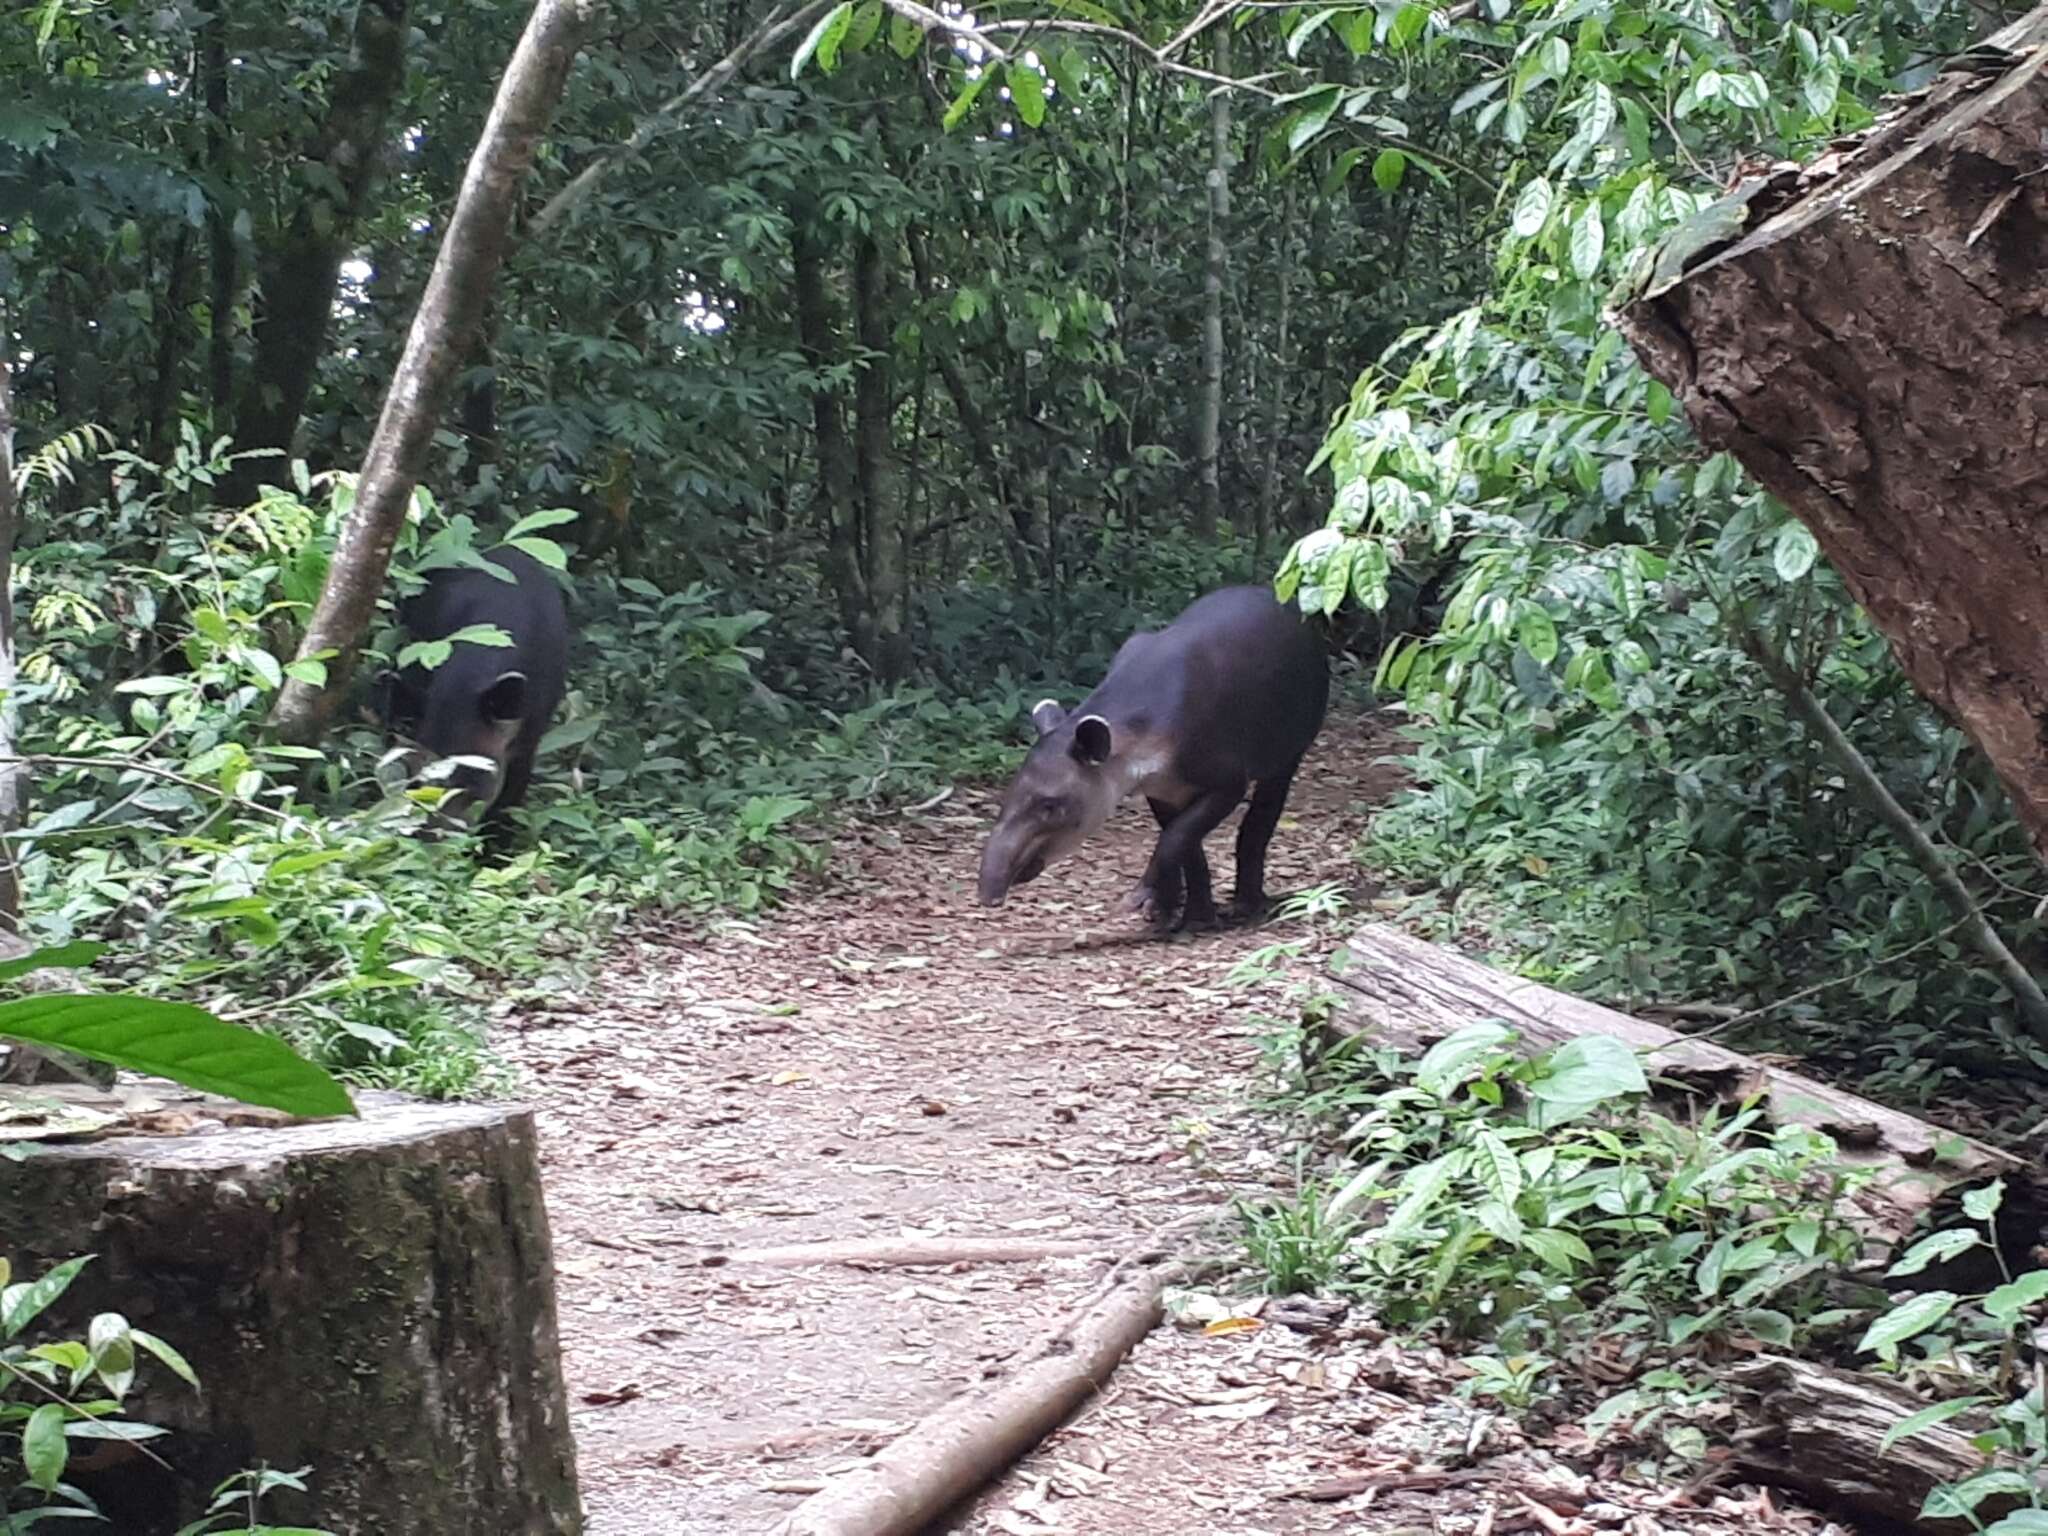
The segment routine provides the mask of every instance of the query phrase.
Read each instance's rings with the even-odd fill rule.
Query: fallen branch
[[[1030,1263],[1050,1258],[1095,1257],[1114,1251],[1114,1239],[1054,1240],[965,1237],[960,1238],[903,1238],[838,1240],[706,1253],[697,1262],[704,1267],[739,1265],[798,1267],[818,1265],[870,1265],[886,1267],[915,1267],[981,1263]]]
[[[987,1484],[1036,1445],[1093,1393],[1162,1317],[1161,1293],[1179,1267],[1168,1263],[1128,1279],[1099,1301],[1073,1316],[993,1386],[958,1396],[855,1470],[841,1476],[797,1508],[778,1529],[780,1536],[913,1536]]]

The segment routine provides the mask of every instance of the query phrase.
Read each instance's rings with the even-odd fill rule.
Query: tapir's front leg
[[[1156,914],[1159,892],[1167,883],[1168,872],[1181,868],[1200,847],[1202,840],[1235,809],[1244,796],[1245,782],[1239,781],[1233,787],[1208,791],[1183,808],[1162,833],[1142,879],[1124,903],[1127,910]]]

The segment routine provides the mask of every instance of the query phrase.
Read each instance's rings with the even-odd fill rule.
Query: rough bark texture
[[[871,234],[861,237],[855,253],[856,338],[862,354],[855,384],[857,448],[867,600],[873,629],[873,652],[867,659],[881,683],[892,684],[908,674],[912,658],[902,520],[894,455],[894,381],[890,363],[893,326],[889,310],[888,271],[883,244]]]
[[[1988,1427],[1984,1415],[1970,1414],[1884,1446],[1886,1433],[1928,1404],[1896,1383],[1797,1360],[1768,1358],[1733,1368],[1723,1378],[1748,1402],[1764,1433],[1740,1438],[1735,1461],[1745,1475],[1797,1491],[1818,1504],[1862,1517],[1947,1533],[1971,1530],[1967,1521],[1922,1519],[1919,1513],[1928,1494],[1939,1485],[1958,1482],[1984,1469],[1984,1459],[1970,1443],[1971,1435]],[[1987,1523],[2016,1506],[2010,1497],[1986,1501],[1976,1512]]]
[[[329,573],[298,653],[301,660],[327,656],[324,685],[288,680],[276,707],[275,724],[285,740],[306,743],[318,738],[343,694],[386,576],[393,548],[433,436],[449,405],[508,247],[515,204],[594,13],[596,0],[539,0],[499,85],[492,108],[468,167],[445,235],[363,462],[356,500],[342,529]]]
[[[42,1148],[23,1162],[0,1161],[0,1248],[22,1273],[84,1253],[96,1254],[66,1298],[57,1321],[80,1327],[96,1311],[117,1310],[181,1350],[202,1377],[198,1395],[157,1370],[135,1416],[176,1431],[156,1444],[176,1477],[137,1457],[105,1472],[92,1486],[123,1533],[153,1536],[197,1515],[215,1481],[253,1462],[312,1469],[310,1505],[276,1510],[347,1536],[443,1536],[461,1531],[550,1536],[581,1530],[574,1458],[559,1359],[552,1259],[530,1112],[516,1109],[415,1104],[390,1095],[361,1095],[362,1119],[226,1129],[211,1135],[139,1136]]]
[[[1846,1162],[1876,1173],[1845,1216],[1874,1243],[1889,1248],[1905,1238],[1948,1186],[2000,1176],[2024,1184],[2024,1169],[2017,1159],[1840,1090],[1494,969],[1394,928],[1375,925],[1364,930],[1349,943],[1349,961],[1333,976],[1348,1007],[1339,1022],[1405,1048],[1427,1045],[1477,1021],[1500,1020],[1519,1032],[1519,1048],[1533,1054],[1582,1035],[1604,1034],[1653,1051],[1647,1071],[1683,1084],[1688,1097],[1726,1105],[1759,1096],[1771,1125],[1804,1124],[1834,1136]]]
[[[2048,126],[2048,6],[1992,39],[2018,56],[2005,73],[1950,72],[1854,148],[1752,188],[1748,232],[1724,249],[1704,248],[1675,282],[1663,274],[1622,313],[1622,325],[1649,371],[1673,389],[1705,442],[1729,451],[1804,521],[1895,650],[1916,687],[1952,717],[1988,755],[2044,860],[2048,858],[2048,592],[2038,575],[2048,551],[2048,463],[2038,444],[2048,425],[2048,179],[2040,175]]]
[[[842,623],[857,652],[865,661],[874,654],[875,636],[863,565],[855,533],[857,473],[841,401],[827,375],[836,357],[832,308],[826,273],[827,251],[802,213],[797,214],[793,243],[793,271],[801,353],[814,377],[810,388],[818,475],[817,520],[826,544],[826,571],[839,606]]]
[[[234,433],[236,449],[290,449],[326,342],[342,262],[352,248],[357,223],[368,200],[404,71],[409,0],[364,0],[358,8],[348,63],[336,79],[326,118],[304,156],[303,191],[299,205],[262,268],[259,281],[260,305],[253,331],[254,360],[235,415]],[[277,459],[248,459],[238,466],[225,498],[232,502],[252,499],[263,480],[284,478]]]

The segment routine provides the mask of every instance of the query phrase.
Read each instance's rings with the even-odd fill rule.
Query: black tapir
[[[569,628],[562,590],[544,567],[518,549],[498,548],[484,557],[510,575],[510,581],[471,566],[435,570],[424,589],[401,606],[400,622],[409,640],[441,640],[471,625],[494,625],[510,636],[510,647],[458,642],[438,667],[406,666],[392,678],[386,705],[387,722],[413,742],[415,771],[430,761],[462,756],[486,760],[488,769],[459,765],[449,773],[443,811],[482,818],[500,829],[505,814],[522,803],[530,782],[535,753],[565,690]]]
[[[1205,926],[1216,918],[1210,871],[1201,841],[1256,787],[1237,839],[1236,911],[1247,916],[1264,909],[1264,857],[1297,768],[1322,726],[1330,688],[1325,647],[1306,621],[1263,585],[1220,589],[1197,600],[1165,629],[1133,635],[1119,650],[1104,681],[1069,715],[1050,699],[1031,711],[1038,738],[1008,792],[982,859],[978,892],[983,905],[994,905],[1099,831],[1115,806],[1133,792],[1144,793],[1162,830],[1154,854],[1125,908],[1149,913],[1161,927],[1171,922],[1185,889],[1184,922]]]

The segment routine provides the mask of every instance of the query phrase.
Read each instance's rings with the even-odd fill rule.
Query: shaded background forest
[[[33,935],[118,940],[136,983],[270,1022],[362,1077],[459,1092],[491,1078],[472,1022],[505,985],[569,986],[607,921],[648,905],[754,914],[815,858],[817,815],[916,799],[1006,764],[1030,699],[1091,681],[1124,635],[1223,580],[1279,577],[1356,658],[1349,692],[1400,698],[1415,736],[1417,786],[1360,852],[1413,916],[1596,997],[1694,1005],[1921,1100],[2032,1050],[1938,897],[1751,656],[1760,636],[1823,701],[2026,954],[2036,950],[2032,860],[1989,773],[1910,690],[1804,534],[1724,459],[1706,458],[1600,316],[1608,287],[1756,154],[1809,156],[2014,8],[1907,0],[1246,7],[1164,67],[1092,26],[1164,46],[1189,16],[1081,4],[978,16],[1012,52],[1001,70],[866,3],[805,71],[772,49],[536,231],[542,205],[759,23],[750,6],[608,7],[575,72],[399,566],[399,587],[436,544],[490,544],[535,512],[567,553],[583,641],[520,854],[485,868],[402,838],[411,811],[375,793],[376,733],[357,724],[314,760],[260,729],[330,548],[337,501],[369,435],[471,147],[524,15],[496,4],[80,5],[44,0],[0,33],[0,270],[30,498],[17,579],[27,737],[43,760],[20,857]],[[1218,96],[1203,73],[1253,82]]]

